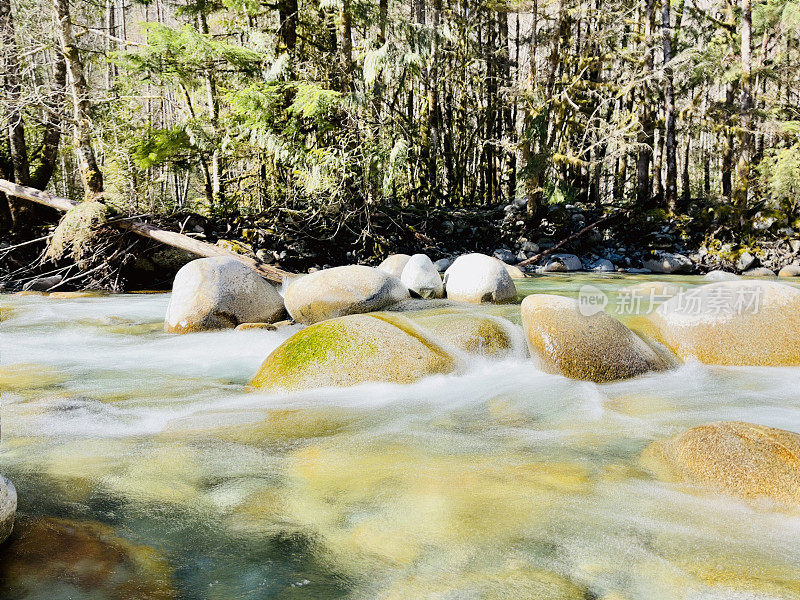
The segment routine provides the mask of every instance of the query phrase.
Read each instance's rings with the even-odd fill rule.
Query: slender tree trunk
[[[220,109],[216,70],[213,63],[207,66],[205,73],[206,103],[211,127],[215,141],[214,148],[211,155],[210,168],[211,189],[214,205],[221,207],[225,206],[225,197],[223,181],[224,168],[218,145],[219,127]],[[199,13],[198,20],[200,32],[205,35],[211,35],[205,13]]]
[[[721,162],[721,190],[723,198],[730,202],[733,200],[732,191],[732,181],[734,145],[734,141],[733,128],[728,125],[725,129],[725,135],[723,139],[723,148]],[[726,106],[732,106],[734,101],[735,92],[733,83],[729,82],[726,87]]]
[[[21,71],[16,41],[16,34],[13,15],[10,0],[0,0],[0,40],[3,46],[4,70],[5,79],[4,92],[8,106],[6,114],[10,155],[14,182],[24,185],[30,185],[30,171],[22,109],[23,105]]]
[[[70,85],[74,106],[74,137],[84,189],[87,197],[94,197],[103,193],[103,177],[98,165],[92,144],[91,135],[92,124],[88,94],[88,88],[83,65],[72,30],[69,0],[53,0],[56,30],[70,76]]]
[[[67,66],[64,55],[58,51],[53,51],[53,81],[51,87],[51,100],[46,107],[45,118],[45,129],[42,141],[42,147],[31,175],[31,186],[40,189],[46,189],[54,173],[58,160],[58,155],[62,131],[61,130],[62,124],[59,115],[63,107],[66,97]]]
[[[741,0],[741,68],[742,72],[740,82],[740,153],[737,168],[737,183],[734,201],[743,206],[747,202],[750,183],[750,168],[753,155],[752,114],[753,106],[752,87],[752,19],[751,0]]]
[[[351,4],[350,0],[342,0],[339,25],[339,45],[342,74],[342,89],[347,90],[352,90],[354,67],[352,53],[352,23]]]
[[[653,73],[654,60],[653,56],[652,33],[654,17],[654,6],[655,0],[646,0],[643,33],[645,48],[644,56],[645,74],[642,86],[639,112],[640,128],[637,137],[637,165],[636,194],[638,205],[648,205],[651,199],[651,192],[650,167],[653,153],[654,135],[654,125],[653,112],[651,106],[651,91],[649,81]]]
[[[278,6],[280,27],[279,36],[283,50],[289,53],[290,56],[294,55],[297,42],[298,0],[279,0]]]
[[[672,59],[672,35],[670,7],[671,0],[662,0],[662,22],[664,73],[665,117],[664,133],[666,170],[665,193],[665,202],[670,209],[675,209],[677,201],[677,151],[675,105],[673,74],[673,67],[669,64]]]

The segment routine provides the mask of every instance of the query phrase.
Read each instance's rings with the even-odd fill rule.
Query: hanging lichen
[[[98,201],[84,201],[68,211],[61,220],[50,240],[46,254],[46,259],[57,260],[65,256],[69,251],[74,261],[80,266],[84,266],[88,258],[93,254],[99,231],[108,220],[112,213],[108,206]]]

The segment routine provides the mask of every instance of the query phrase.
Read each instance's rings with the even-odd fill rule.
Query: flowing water
[[[174,336],[160,330],[169,295],[144,294],[65,299],[31,296],[0,296],[0,389],[2,393],[2,447],[0,471],[15,483],[20,497],[16,535],[31,531],[24,549],[0,550],[0,598],[52,599],[182,598],[187,599],[544,599],[601,598],[609,600],[800,598],[800,512],[746,503],[654,479],[638,460],[647,444],[709,420],[744,420],[800,432],[800,368],[712,367],[695,363],[628,381],[600,385],[544,374],[528,358],[466,361],[455,374],[431,377],[412,385],[377,384],[285,394],[249,392],[245,385],[268,353],[297,329],[230,331]],[[518,285],[522,294],[544,292],[575,295],[586,282],[612,294],[647,277],[587,276],[534,278]],[[519,306],[483,308],[519,321]],[[36,517],[47,517],[52,526],[35,533]],[[55,560],[71,577],[48,573]],[[680,278],[669,281],[694,286],[700,278]]]

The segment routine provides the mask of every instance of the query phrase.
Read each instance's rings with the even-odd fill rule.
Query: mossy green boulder
[[[424,329],[437,339],[452,345],[468,353],[497,357],[503,357],[512,354],[515,348],[515,338],[522,339],[521,332],[516,336],[513,328],[520,329],[506,319],[494,316],[460,311],[433,310],[408,313],[404,315]]]
[[[629,378],[649,372],[668,369],[674,364],[666,353],[649,344],[616,319],[604,312],[588,315],[582,314],[578,300],[555,295],[535,294],[525,298],[521,306],[521,315],[529,349],[533,358],[538,361],[545,371],[562,374],[573,379],[587,380],[601,383]]]
[[[722,421],[694,427],[669,439],[651,444],[642,455],[642,463],[663,480],[691,483],[722,493],[753,500],[766,498],[784,504],[800,505],[800,434],[788,431],[744,422]]]
[[[299,331],[273,351],[264,362],[250,384],[254,388],[297,390],[331,386],[345,387],[372,382],[410,383],[432,374],[451,372],[455,367],[455,359],[432,338],[419,329],[410,321],[400,316],[382,314],[350,315],[317,323]]]
[[[694,358],[703,363],[725,365],[800,366],[800,290],[784,283],[765,281],[740,280],[714,283],[701,286],[671,299],[660,306],[651,318],[661,341],[682,358]]]

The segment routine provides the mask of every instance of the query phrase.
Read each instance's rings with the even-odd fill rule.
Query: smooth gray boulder
[[[449,258],[441,258],[433,263],[435,267],[439,273],[443,273],[451,266],[452,262]]]
[[[692,261],[687,257],[680,254],[665,252],[658,252],[651,257],[643,261],[643,267],[654,273],[661,273],[665,274],[678,273],[685,273],[691,270],[693,266]]]
[[[595,272],[613,272],[617,269],[612,262],[606,259],[602,258],[598,258],[597,260],[593,261],[587,265],[589,270]]]
[[[47,291],[62,282],[63,277],[60,275],[52,275],[54,276],[36,278],[26,283],[22,288],[23,291]]]
[[[554,254],[548,258],[542,269],[542,272],[566,272],[581,271],[583,268],[580,258],[573,254]]]
[[[444,289],[442,279],[430,258],[424,254],[414,254],[407,262],[401,274],[401,280],[409,291],[423,298],[441,298],[444,294]]]
[[[774,277],[775,273],[771,270],[767,268],[763,267],[756,267],[743,272],[742,275],[744,277]]]
[[[740,277],[736,274],[720,270],[713,270],[705,274],[704,279],[714,282],[719,281],[731,281],[740,279]]]
[[[395,277],[400,278],[405,267],[412,256],[405,254],[393,254],[388,257],[376,268]]]
[[[165,320],[165,331],[173,333],[186,333],[207,330],[234,328],[242,323],[261,322],[273,322],[282,318],[284,311],[283,299],[274,287],[251,269],[235,259],[224,257],[198,258],[178,270],[173,284],[172,293]]]
[[[299,323],[310,324],[324,320],[353,314],[366,313],[381,310],[408,298],[410,293],[401,280],[382,270],[362,265],[351,265],[322,270],[302,277],[293,281],[286,290],[284,299],[286,307],[291,317]]]
[[[800,266],[796,265],[786,265],[779,270],[778,277],[800,277]]]
[[[515,285],[504,264],[497,259],[478,253],[473,253],[458,257],[445,273],[444,278],[447,299],[475,303],[502,303],[513,302],[516,298],[517,294]]]
[[[17,494],[15,488],[11,482],[0,474],[0,544],[10,535],[13,528],[14,521],[17,505]]]

